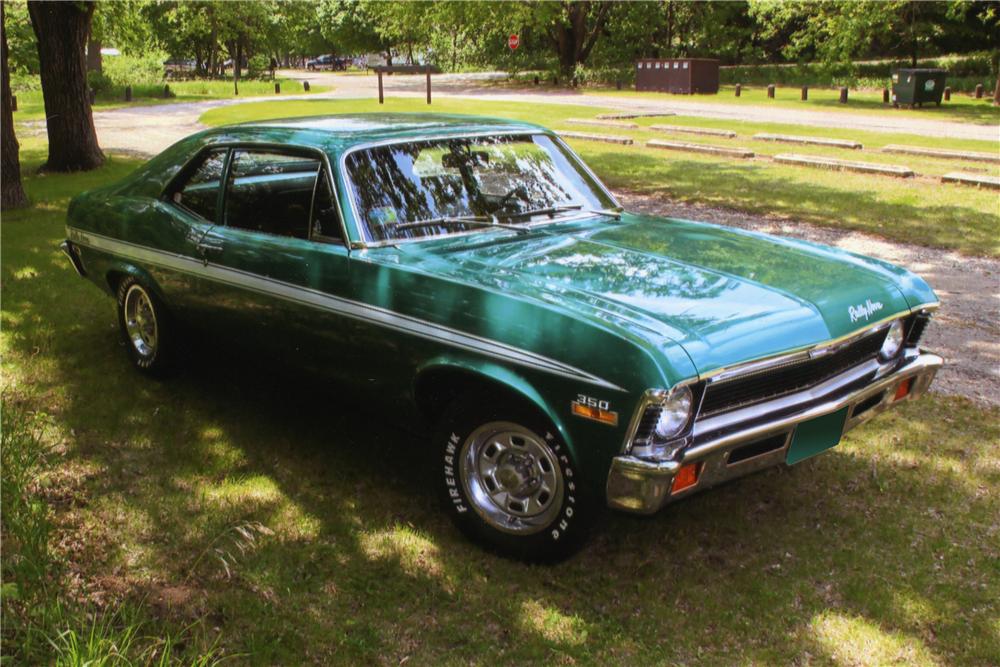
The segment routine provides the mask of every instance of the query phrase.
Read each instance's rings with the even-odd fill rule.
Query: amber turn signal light
[[[690,463],[682,466],[674,478],[672,483],[671,494],[676,494],[697,484],[701,466],[701,463]]]
[[[912,380],[910,379],[906,379],[898,385],[896,392],[895,391],[894,402],[906,397],[909,394]]]
[[[597,407],[584,405],[576,402],[571,403],[571,410],[574,415],[599,422],[607,425],[614,426],[618,425],[618,413],[602,409]]]

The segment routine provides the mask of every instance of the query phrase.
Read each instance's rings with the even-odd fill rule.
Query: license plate
[[[786,463],[791,465],[818,454],[837,445],[842,437],[844,425],[847,417],[848,408],[844,408],[838,411],[799,424],[796,428],[786,458]]]

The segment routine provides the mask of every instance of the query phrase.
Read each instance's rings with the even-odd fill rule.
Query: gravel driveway
[[[893,242],[856,232],[839,230],[790,221],[673,202],[655,197],[630,193],[617,193],[623,205],[630,210],[665,216],[697,220],[813,241],[864,254],[904,266],[926,279],[940,297],[941,305],[923,339],[923,347],[942,355],[946,362],[932,386],[935,391],[967,397],[982,405],[1000,406],[1000,261],[986,258],[974,258],[943,250]]]

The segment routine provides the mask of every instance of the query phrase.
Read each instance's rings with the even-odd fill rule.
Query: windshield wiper
[[[431,226],[449,226],[460,225],[487,228],[496,227],[515,231],[521,235],[530,231],[523,226],[500,223],[495,216],[488,217],[484,216],[443,216],[437,218],[401,223],[395,226],[393,230],[400,230]]]
[[[512,219],[518,217],[531,217],[537,215],[547,215],[551,218],[558,213],[570,211],[577,211],[614,218],[616,220],[620,220],[622,213],[621,209],[592,209],[586,208],[581,204],[566,204],[520,212],[515,212],[505,216],[505,219]]]

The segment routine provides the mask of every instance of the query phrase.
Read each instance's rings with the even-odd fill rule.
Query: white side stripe
[[[67,227],[68,238],[81,246],[114,254],[126,259],[149,264],[244,289],[396,330],[430,340],[444,343],[517,364],[620,391],[624,389],[585,371],[541,355],[497,341],[477,336],[435,323],[364,303],[335,296],[313,289],[198,260],[187,256],[166,252],[104,236]]]

